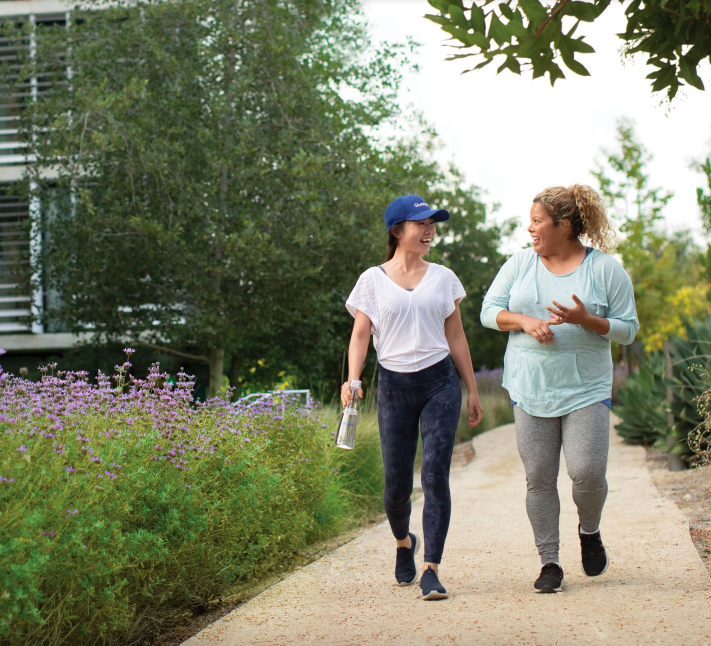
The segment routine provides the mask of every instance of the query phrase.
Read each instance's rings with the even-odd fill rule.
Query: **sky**
[[[496,76],[496,62],[485,69],[460,75],[479,61],[473,58],[453,62],[444,60],[452,50],[444,45],[447,35],[423,15],[435,12],[425,0],[365,0],[365,9],[374,42],[405,42],[409,37],[421,44],[413,60],[419,65],[419,73],[405,73],[402,101],[413,105],[437,131],[442,148],[436,155],[443,162],[453,161],[469,181],[484,190],[486,202],[501,204],[495,221],[515,217],[524,225],[534,195],[548,186],[582,183],[596,187],[596,180],[590,173],[605,150],[615,151],[615,129],[621,117],[634,120],[639,138],[653,158],[649,166],[650,184],[675,193],[665,212],[667,230],[692,229],[698,242],[704,241],[695,189],[704,185],[704,176],[690,169],[690,164],[711,154],[711,69],[708,65],[700,72],[708,91],[683,88],[670,107],[660,92],[653,95],[646,77],[650,70],[642,56],[633,61],[621,58],[619,51],[622,41],[614,35],[624,29],[625,21],[621,6],[614,2],[596,23],[582,24],[578,30],[595,49],[597,53],[578,57],[592,74],[582,78],[563,68],[567,78],[551,87],[547,78],[532,80],[529,72],[518,76],[506,71]],[[528,239],[522,226],[505,250],[520,248]]]

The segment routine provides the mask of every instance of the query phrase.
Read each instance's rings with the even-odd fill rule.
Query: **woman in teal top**
[[[518,448],[527,474],[527,508],[543,568],[533,587],[538,592],[556,592],[563,588],[563,572],[558,559],[560,506],[557,485],[561,446],[565,452],[568,471],[573,483],[573,497],[578,509],[583,571],[590,577],[604,573],[610,564],[598,528],[607,492],[606,472],[608,448],[612,366],[610,341],[630,345],[639,329],[632,284],[626,271],[607,252],[614,238],[600,196],[588,186],[549,187],[534,198],[528,231],[532,237],[532,247],[514,254],[501,269],[484,299],[481,315],[482,325],[510,333],[504,361],[504,387],[508,390],[514,407]],[[580,238],[586,238],[595,248],[585,246]]]

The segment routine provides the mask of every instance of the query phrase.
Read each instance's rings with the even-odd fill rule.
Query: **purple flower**
[[[21,445],[18,449],[15,450],[22,452],[26,452],[27,451],[27,447],[25,445]]]
[[[70,466],[65,469],[65,470],[67,473],[71,473],[76,471],[76,469],[74,467]]]

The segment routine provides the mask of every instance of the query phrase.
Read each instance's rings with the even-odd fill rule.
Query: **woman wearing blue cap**
[[[532,238],[532,247],[515,253],[502,267],[484,299],[480,320],[487,327],[510,332],[504,363],[504,386],[509,392],[514,410],[518,449],[525,468],[527,483],[526,507],[543,567],[533,589],[544,594],[563,590],[564,573],[559,561],[559,502],[557,482],[562,447],[573,486],[573,498],[578,510],[582,568],[587,577],[603,575],[610,562],[598,529],[608,489],[606,480],[612,377],[611,340],[624,345],[632,342],[639,328],[632,284],[626,272],[616,260],[605,253],[612,245],[613,235],[600,196],[588,186],[548,187],[533,199],[528,230]],[[583,245],[581,238],[589,240],[598,249]]]
[[[420,584],[424,600],[447,598],[447,592],[438,579],[438,566],[441,560],[451,515],[449,470],[461,405],[461,387],[452,359],[468,390],[467,402],[469,426],[473,427],[480,423],[482,415],[469,349],[462,325],[459,304],[466,294],[457,276],[446,267],[424,261],[435,234],[435,223],[447,220],[450,214],[444,209],[431,209],[423,199],[415,195],[405,195],[394,200],[385,211],[385,223],[389,233],[387,260],[383,265],[370,268],[361,275],[345,305],[355,319],[349,350],[349,381],[343,384],[341,396],[344,407],[351,399],[350,380],[359,380],[372,333],[380,367],[377,404],[385,477],[384,504],[397,545],[395,575],[399,585],[411,585],[418,579],[414,557],[420,546],[420,538],[409,530],[415,456],[420,430],[423,444],[421,476],[424,495],[423,526],[425,547],[424,566]]]

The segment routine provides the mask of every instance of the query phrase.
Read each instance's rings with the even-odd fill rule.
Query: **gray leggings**
[[[565,453],[568,474],[573,481],[573,499],[577,507],[581,530],[590,534],[598,530],[608,489],[606,475],[609,441],[609,409],[604,403],[596,403],[559,417],[548,418],[531,416],[515,404],[514,412],[518,449],[526,471],[527,487],[526,506],[542,564],[558,561],[560,504],[557,485],[560,460],[561,444]]]

